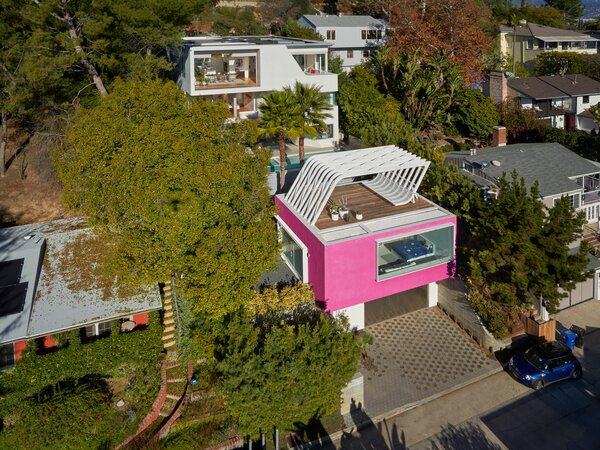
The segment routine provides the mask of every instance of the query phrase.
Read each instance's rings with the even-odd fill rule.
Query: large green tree
[[[513,171],[510,182],[503,177],[498,182],[498,196],[482,212],[481,217],[473,231],[471,244],[471,275],[478,285],[487,285],[493,299],[510,307],[521,308],[531,302],[531,294],[544,299],[550,312],[556,311],[559,301],[565,295],[560,289],[571,290],[575,283],[587,279],[587,247],[584,242],[576,253],[571,253],[568,247],[580,237],[584,219],[581,213],[576,213],[569,205],[568,198],[561,199],[552,209],[545,208],[540,198],[537,182],[528,190],[523,179]]]
[[[584,11],[584,7],[581,0],[545,0],[546,4],[561,11],[565,16],[565,18],[570,25],[575,25],[579,19],[583,16]]]
[[[486,140],[491,136],[493,127],[499,124],[500,119],[500,115],[491,98],[474,89],[467,88],[461,91],[457,96],[451,108],[452,119],[459,130],[465,136]]]
[[[398,100],[401,113],[411,125],[418,130],[434,128],[449,121],[449,109],[452,105],[456,94],[464,82],[460,74],[461,68],[453,63],[447,54],[439,53],[426,57],[423,53],[404,51],[396,55],[388,49],[384,48],[376,51],[369,62],[372,70],[377,77],[384,92],[391,95]]]
[[[346,318],[332,318],[313,307],[277,313],[272,312],[258,320],[252,320],[244,313],[233,316],[222,326],[216,348],[217,370],[222,381],[221,390],[226,399],[230,412],[237,420],[242,431],[256,438],[260,431],[272,430],[274,426],[284,430],[293,430],[298,422],[307,423],[313,418],[332,413],[339,409],[341,390],[351,379],[357,368],[361,350],[361,341],[349,330]]]
[[[193,13],[198,13],[207,0],[177,0],[166,3],[155,0],[133,0],[115,1],[26,0],[19,2],[10,2],[6,8],[20,19],[20,28],[27,31],[27,47],[30,75],[40,79],[45,76],[58,77],[66,84],[66,92],[47,92],[59,100],[74,101],[87,93],[87,87],[93,86],[98,94],[106,96],[108,83],[117,75],[126,75],[132,71],[140,71],[140,65],[144,63],[167,70],[166,52],[167,46],[180,42],[182,29],[190,22]],[[155,57],[161,58],[165,64],[156,66]]]
[[[280,190],[285,186],[286,170],[286,150],[285,141],[286,137],[297,137],[303,131],[299,129],[302,122],[302,115],[296,98],[294,94],[290,89],[279,91],[274,91],[264,97],[262,102],[259,107],[261,114],[259,121],[259,127],[261,135],[266,136],[276,137],[278,142],[280,161]]]
[[[192,309],[219,316],[235,310],[251,296],[250,288],[257,282],[262,272],[272,265],[277,251],[276,234],[272,225],[273,209],[266,184],[265,170],[269,155],[267,149],[252,151],[245,144],[255,139],[252,122],[228,123],[226,104],[189,98],[171,82],[132,80],[115,84],[113,92],[96,107],[79,111],[68,131],[66,146],[55,153],[55,159],[64,188],[67,203],[89,217],[100,228],[114,252],[117,272],[123,277],[130,276],[150,281],[165,280],[176,274],[178,284],[191,302]]]

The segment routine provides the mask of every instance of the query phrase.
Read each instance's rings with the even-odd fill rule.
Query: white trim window
[[[336,30],[326,30],[326,40],[335,40],[336,38]]]
[[[279,220],[278,219],[279,240],[281,247],[281,256],[285,263],[299,280],[303,282],[308,282],[308,255],[307,248],[286,224]]]
[[[84,327],[84,333],[86,339],[92,339],[106,337],[111,334],[111,321],[103,322],[94,324]]]

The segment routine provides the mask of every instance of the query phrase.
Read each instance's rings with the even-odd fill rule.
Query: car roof
[[[553,341],[537,345],[536,347],[544,358],[553,358],[572,354],[571,349],[567,345],[560,341]]]

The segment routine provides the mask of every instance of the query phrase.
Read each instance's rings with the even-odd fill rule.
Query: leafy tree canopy
[[[561,11],[570,25],[575,25],[579,19],[583,16],[584,11],[584,7],[581,0],[545,0],[546,4]]]
[[[323,41],[323,38],[320,34],[309,28],[301,26],[297,21],[289,17],[286,22],[282,25],[276,23],[275,22],[271,28],[272,33],[278,35],[294,38]]]
[[[587,279],[587,246],[583,242],[577,253],[571,253],[568,246],[581,237],[581,231],[585,220],[582,213],[575,213],[567,198],[563,198],[552,208],[546,209],[540,199],[537,183],[528,190],[523,179],[513,171],[510,182],[503,177],[498,182],[498,196],[482,212],[481,219],[474,228],[471,243],[471,274],[478,284],[488,286],[493,299],[509,306],[520,308],[531,303],[531,294],[544,299],[550,312],[554,312],[564,294],[561,289],[567,290],[573,289],[576,282]]]
[[[452,106],[453,120],[459,130],[466,136],[484,140],[488,140],[491,135],[493,127],[499,124],[500,117],[499,113],[491,98],[474,89],[465,89],[458,94]]]
[[[55,161],[64,186],[67,203],[89,217],[113,246],[115,273],[148,281],[165,280],[175,273],[185,296],[191,300],[192,309],[219,316],[236,309],[248,299],[262,272],[272,265],[277,251],[276,234],[272,225],[273,209],[267,187],[264,169],[268,162],[268,151],[249,151],[243,143],[253,141],[256,135],[251,122],[230,124],[226,122],[228,112],[225,104],[187,98],[172,82],[132,80],[115,84],[113,93],[102,100],[96,108],[78,111],[69,130],[65,147],[55,153]]]
[[[238,35],[242,36],[255,35],[267,35],[269,30],[257,20],[254,8],[248,7],[239,8],[221,7],[217,7],[204,13],[202,17],[203,22],[213,22],[212,31],[219,35]]]
[[[581,74],[599,80],[600,78],[600,55],[596,54],[582,54],[574,52],[546,52],[541,54],[536,58],[535,67],[535,72],[536,76],[549,75]]]
[[[224,324],[219,336],[216,353],[218,372],[222,381],[221,389],[231,413],[237,420],[242,431],[256,437],[260,430],[270,430],[275,426],[283,430],[293,430],[297,423],[308,423],[310,419],[334,412],[339,406],[341,389],[350,381],[357,368],[361,350],[361,341],[349,330],[346,318],[332,318],[313,307],[298,314],[283,314],[271,316],[271,320],[254,322],[244,313],[235,314]]]
[[[484,57],[490,49],[492,40],[486,31],[491,28],[491,15],[489,9],[478,0],[415,1],[411,0],[397,0],[391,3],[387,2],[382,7],[389,11],[388,18],[389,23],[394,32],[389,41],[389,46],[398,52],[410,49],[428,56],[438,55],[442,53],[449,55],[452,62],[460,66],[462,74],[469,78],[475,76],[482,67]]]

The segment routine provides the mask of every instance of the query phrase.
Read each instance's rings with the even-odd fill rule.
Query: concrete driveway
[[[392,412],[404,409],[483,377],[502,370],[500,364],[475,344],[469,336],[452,321],[437,307],[422,309],[386,320],[367,327],[366,331],[374,337],[374,343],[368,350],[370,360],[360,368],[364,378],[364,402],[362,414],[366,414],[372,419],[382,415],[388,415]]]

